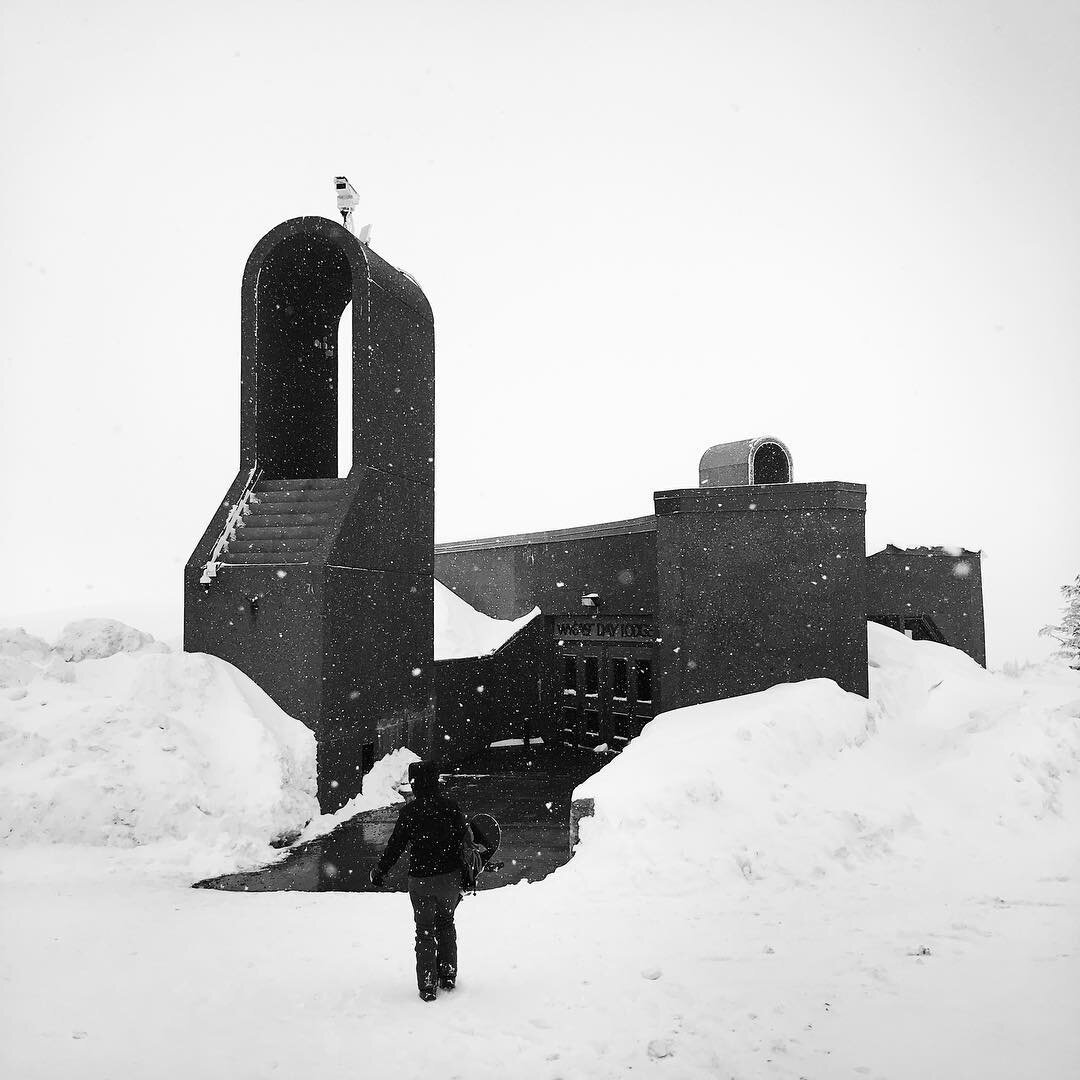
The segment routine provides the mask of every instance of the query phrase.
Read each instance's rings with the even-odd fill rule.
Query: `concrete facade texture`
[[[495,617],[514,618],[539,605],[553,633],[534,643],[543,665],[554,672],[546,707],[555,719],[566,704],[557,670],[561,656],[625,656],[631,666],[647,656],[653,663],[654,679],[651,713],[755,691],[781,682],[816,677],[831,677],[847,690],[866,695],[865,574],[864,485],[833,482],[682,489],[655,494],[655,516],[585,528],[436,546],[436,576],[474,606]],[[575,624],[590,619],[600,628],[645,618],[656,630],[652,639],[590,640]],[[612,707],[612,691],[601,666],[596,705],[602,710]],[[492,732],[492,739],[516,735],[510,725]],[[568,619],[572,631],[561,638],[557,628]],[[582,607],[582,596],[594,597],[595,608]],[[440,723],[451,722],[440,700]],[[523,703],[519,707],[541,712],[545,706]],[[522,683],[515,693],[528,697],[530,689]]]
[[[777,683],[820,677],[833,678],[842,688],[863,695],[867,694],[864,571],[865,543],[865,486],[827,481],[823,483],[688,489],[656,493],[659,612],[660,703],[664,710],[765,689]]]
[[[538,605],[545,615],[581,615],[583,595],[595,593],[600,597],[600,610],[628,614],[653,613],[656,602],[655,518],[647,517],[583,528],[436,545],[435,576],[470,605],[493,618],[516,619]]]
[[[903,549],[891,545],[867,558],[867,619],[903,632],[907,621],[928,616],[941,632],[946,643],[965,652],[984,667],[986,662],[984,613],[980,552],[934,547]]]

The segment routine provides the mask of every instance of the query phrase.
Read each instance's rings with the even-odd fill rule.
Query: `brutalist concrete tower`
[[[260,240],[248,259],[242,283],[240,461],[238,473],[185,568],[185,649],[217,654],[246,672],[284,709],[314,730],[319,746],[319,798],[324,811],[334,810],[360,791],[362,774],[377,757],[403,745],[427,755],[433,726],[433,607],[434,347],[432,310],[416,282],[381,258],[342,225],[328,219],[304,216],[282,223]],[[352,390],[352,464],[346,476],[338,476],[338,397],[350,371]],[[338,322],[351,302],[352,366],[341,367],[338,355]]]

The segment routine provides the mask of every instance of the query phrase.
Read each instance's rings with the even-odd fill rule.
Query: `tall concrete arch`
[[[419,286],[334,221],[306,216],[282,223],[261,239],[246,262],[241,295],[240,469],[185,569],[185,649],[220,655],[245,671],[286,710],[314,730],[319,744],[319,795],[323,809],[337,808],[360,790],[362,774],[374,758],[405,744],[421,755],[429,752],[433,715],[432,569],[434,446],[434,343],[432,310]],[[352,466],[346,477],[338,478],[338,323],[348,303],[352,302]]]

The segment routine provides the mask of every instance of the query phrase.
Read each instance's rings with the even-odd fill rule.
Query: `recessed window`
[[[623,699],[627,698],[629,681],[628,662],[625,658],[612,658],[612,693],[614,697]]]
[[[599,713],[594,711],[585,711],[583,718],[585,730],[585,736],[592,740],[599,740]]]
[[[637,700],[643,702],[652,702],[652,687],[651,664],[650,660],[638,660],[635,665],[636,683],[636,692]]]
[[[576,659],[573,657],[564,657],[563,670],[564,690],[571,691],[576,693],[577,683],[577,674]]]
[[[585,690],[586,694],[597,694],[599,691],[599,659],[595,656],[587,656],[585,659]]]

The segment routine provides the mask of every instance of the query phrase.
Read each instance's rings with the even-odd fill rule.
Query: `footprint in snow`
[[[673,1056],[674,1050],[671,1039],[653,1039],[648,1043],[647,1050],[648,1056],[655,1060],[661,1059]]]

